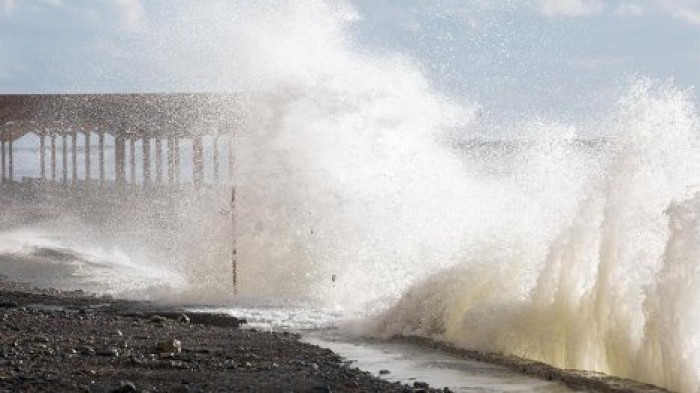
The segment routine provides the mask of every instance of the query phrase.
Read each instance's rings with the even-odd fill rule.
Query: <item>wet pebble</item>
[[[82,355],[91,355],[95,354],[95,349],[89,346],[82,346],[78,348],[77,349],[78,353],[79,353]]]
[[[112,347],[106,347],[97,351],[96,353],[98,356],[111,357],[117,357],[119,356],[119,352],[116,348]]]
[[[182,349],[181,341],[177,339],[169,339],[157,343],[156,350],[160,353],[180,353]]]
[[[119,388],[113,390],[113,393],[127,393],[136,392],[137,390],[136,385],[130,381],[121,381],[120,384]]]

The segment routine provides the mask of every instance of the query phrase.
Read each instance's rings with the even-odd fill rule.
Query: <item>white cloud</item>
[[[611,56],[607,57],[599,56],[584,56],[579,57],[578,59],[574,60],[574,64],[576,64],[582,68],[591,69],[600,69],[623,66],[631,60],[629,57],[621,56]]]
[[[695,25],[700,25],[700,1],[692,0],[657,0],[661,8],[676,18]]]
[[[625,3],[620,3],[614,11],[615,15],[626,17],[632,17],[639,16],[643,15],[645,11],[643,7],[640,4],[627,2]]]
[[[123,27],[130,30],[137,30],[142,24],[145,13],[144,7],[141,0],[114,0],[114,3],[120,15],[120,22]]]
[[[0,16],[7,16],[11,15],[14,11],[16,7],[16,1],[14,0],[0,0]]]
[[[599,14],[604,10],[605,6],[602,0],[539,0],[539,10],[543,15],[551,17],[574,17],[589,16]]]

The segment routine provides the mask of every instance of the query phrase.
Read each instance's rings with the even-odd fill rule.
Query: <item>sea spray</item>
[[[536,244],[548,233],[556,234],[546,245],[545,253],[509,248],[506,239],[500,256],[472,255],[447,272],[438,273],[413,288],[375,323],[373,332],[385,335],[420,335],[451,342],[464,347],[509,353],[546,362],[564,368],[596,370],[658,384],[683,391],[695,391],[700,384],[697,363],[697,319],[692,306],[698,303],[695,275],[696,203],[684,202],[697,190],[700,166],[700,146],[695,112],[685,93],[666,84],[638,81],[621,101],[609,124],[612,143],[602,161],[609,163],[581,189],[574,208],[562,215],[566,220],[548,222],[552,227],[536,232],[523,228]],[[562,190],[555,194],[568,199],[571,195]]]
[[[507,141],[476,138],[498,132],[487,127],[474,132],[479,105],[448,98],[436,91],[415,61],[399,54],[374,52],[352,39],[347,30],[360,16],[344,2],[284,1],[271,5],[218,1],[196,6],[180,4],[168,8],[168,24],[150,20],[124,40],[146,55],[141,78],[164,77],[194,90],[203,76],[216,80],[220,91],[241,90],[243,126],[233,130],[237,166],[235,180],[240,202],[235,213],[239,224],[240,294],[235,303],[283,299],[313,307],[336,307],[367,322],[366,333],[378,335],[420,335],[471,348],[511,353],[565,367],[598,370],[660,384],[684,391],[695,391],[699,385],[695,306],[698,302],[693,263],[697,256],[697,201],[689,200],[700,184],[700,154],[695,111],[684,93],[667,84],[636,82],[609,117],[599,140],[585,140],[588,125],[575,127],[535,116],[506,126],[515,133]],[[186,302],[231,304],[226,247],[230,226],[223,198],[197,211],[184,195],[175,209],[182,218],[164,230],[156,219],[125,239],[143,238],[135,245],[148,251],[138,263],[168,263],[183,271],[187,281],[162,299]],[[139,254],[126,242],[124,253]]]

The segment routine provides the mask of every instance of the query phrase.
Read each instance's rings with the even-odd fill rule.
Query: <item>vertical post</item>
[[[213,173],[214,183],[218,183],[219,179],[219,158],[218,139],[218,135],[214,137],[213,144]]]
[[[170,185],[175,185],[175,141],[173,137],[168,137],[167,141],[168,159],[168,180]]]
[[[175,160],[175,164],[174,168],[175,172],[175,184],[179,184],[181,176],[180,175],[181,164],[180,161],[180,142],[179,138],[175,138],[175,156],[174,154]]]
[[[67,138],[67,133],[64,132],[62,135],[62,155],[63,181],[62,179],[63,185],[67,185],[68,183],[68,176],[67,147],[68,143]]]
[[[51,135],[51,178],[52,182],[55,182],[57,177],[57,173],[56,152],[56,134],[52,132]]]
[[[237,267],[238,263],[237,248],[237,227],[235,211],[236,209],[236,190],[235,185],[232,186],[231,195],[230,209],[232,220],[232,237],[231,241],[232,249],[231,259],[232,271],[232,280],[233,294],[237,296],[238,290],[238,271]]]
[[[123,134],[117,133],[115,136],[115,180],[118,185],[124,185],[126,181],[125,158],[125,140]],[[104,148],[101,149],[104,151]]]
[[[0,168],[2,173],[0,179],[1,183],[5,183],[6,179],[6,152],[5,131],[3,130],[1,131],[0,132]]]
[[[91,135],[92,131],[87,129],[84,133],[84,155],[85,175],[84,177],[85,181],[87,187],[91,181]]]
[[[235,162],[233,134],[232,133],[229,142],[229,177],[231,184],[231,205],[230,209],[232,221],[232,237],[231,241],[232,249],[231,261],[232,267],[232,279],[233,291],[234,297],[238,292],[238,268],[237,241],[237,230],[236,207],[236,186],[234,174],[235,166]]]
[[[229,156],[229,163],[228,161],[229,167],[229,182],[234,183],[235,160],[233,137],[232,135],[229,141],[229,146],[228,150]]]
[[[99,142],[99,178],[100,186],[104,186],[105,178],[105,142],[104,144],[105,138],[104,131],[100,131],[98,136]],[[116,152],[115,154],[115,162],[116,160]],[[115,153],[116,151],[116,145],[115,147]],[[115,174],[116,177],[116,171]]]
[[[13,131],[9,131],[8,158],[8,173],[9,181],[12,182],[14,181],[14,167],[13,150],[14,138]]]
[[[72,143],[72,183],[73,187],[77,186],[77,177],[78,179],[77,172],[77,131],[73,130],[71,135]]]
[[[158,185],[162,184],[162,142],[160,137],[156,136],[155,141],[155,160],[156,182]]]
[[[197,136],[193,138],[193,181],[196,187],[201,187],[204,178],[203,173],[203,144],[201,136]]]
[[[146,188],[150,185],[151,181],[151,169],[150,138],[144,136],[142,139],[142,150],[143,172],[143,187]]]
[[[44,132],[41,132],[39,136],[40,138],[40,176],[42,181],[46,180],[46,157],[45,152],[46,144],[45,137],[46,137]]]
[[[130,183],[132,184],[136,184],[136,168],[135,145],[135,136],[132,135],[130,138]]]

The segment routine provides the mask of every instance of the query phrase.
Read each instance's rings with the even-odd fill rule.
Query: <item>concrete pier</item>
[[[14,181],[14,159],[13,155],[14,149],[13,144],[14,140],[13,137],[13,133],[11,130],[8,134],[9,141],[8,146],[8,175],[7,177],[10,182]]]
[[[143,187],[148,188],[151,183],[151,153],[150,155],[151,149],[150,140],[147,138],[142,138],[142,159],[143,181]]]
[[[62,184],[66,187],[68,184],[68,154],[67,143],[68,145],[67,139],[67,135],[65,132],[62,136],[62,176]]]
[[[77,186],[78,173],[77,170],[77,133],[74,129],[71,134],[71,151],[72,155],[71,156],[72,172],[71,183],[73,187]]]
[[[101,130],[98,136],[99,138],[99,183],[102,188],[105,183],[105,134]]]
[[[55,183],[57,175],[56,154],[56,135],[55,133],[51,133],[51,181]]]
[[[4,132],[3,131],[1,135],[0,133],[0,143],[1,147],[0,156],[0,166],[2,174],[0,180],[4,184],[6,180],[6,144],[4,136]]]
[[[47,184],[54,183],[70,188],[97,185],[104,187],[128,187],[137,186],[146,190],[154,188],[192,186],[196,188],[231,184],[230,176],[223,177],[222,172],[233,173],[234,167],[233,151],[230,140],[238,125],[232,119],[236,119],[236,96],[223,94],[108,94],[104,95],[0,95],[0,162],[2,183],[14,183],[35,179]],[[22,165],[22,174],[16,173],[15,162],[17,153],[15,143],[22,139],[22,161],[27,151],[36,151],[35,160],[31,165]],[[181,163],[181,152],[192,157],[192,162]],[[225,141],[229,143],[228,153],[219,148]],[[28,143],[22,138],[31,136],[35,142]],[[29,175],[27,167],[35,168]]]
[[[86,184],[91,183],[91,148],[90,144],[91,138],[91,131],[87,130],[84,134],[84,153],[85,157],[84,162],[85,170],[85,174],[84,176]]]

